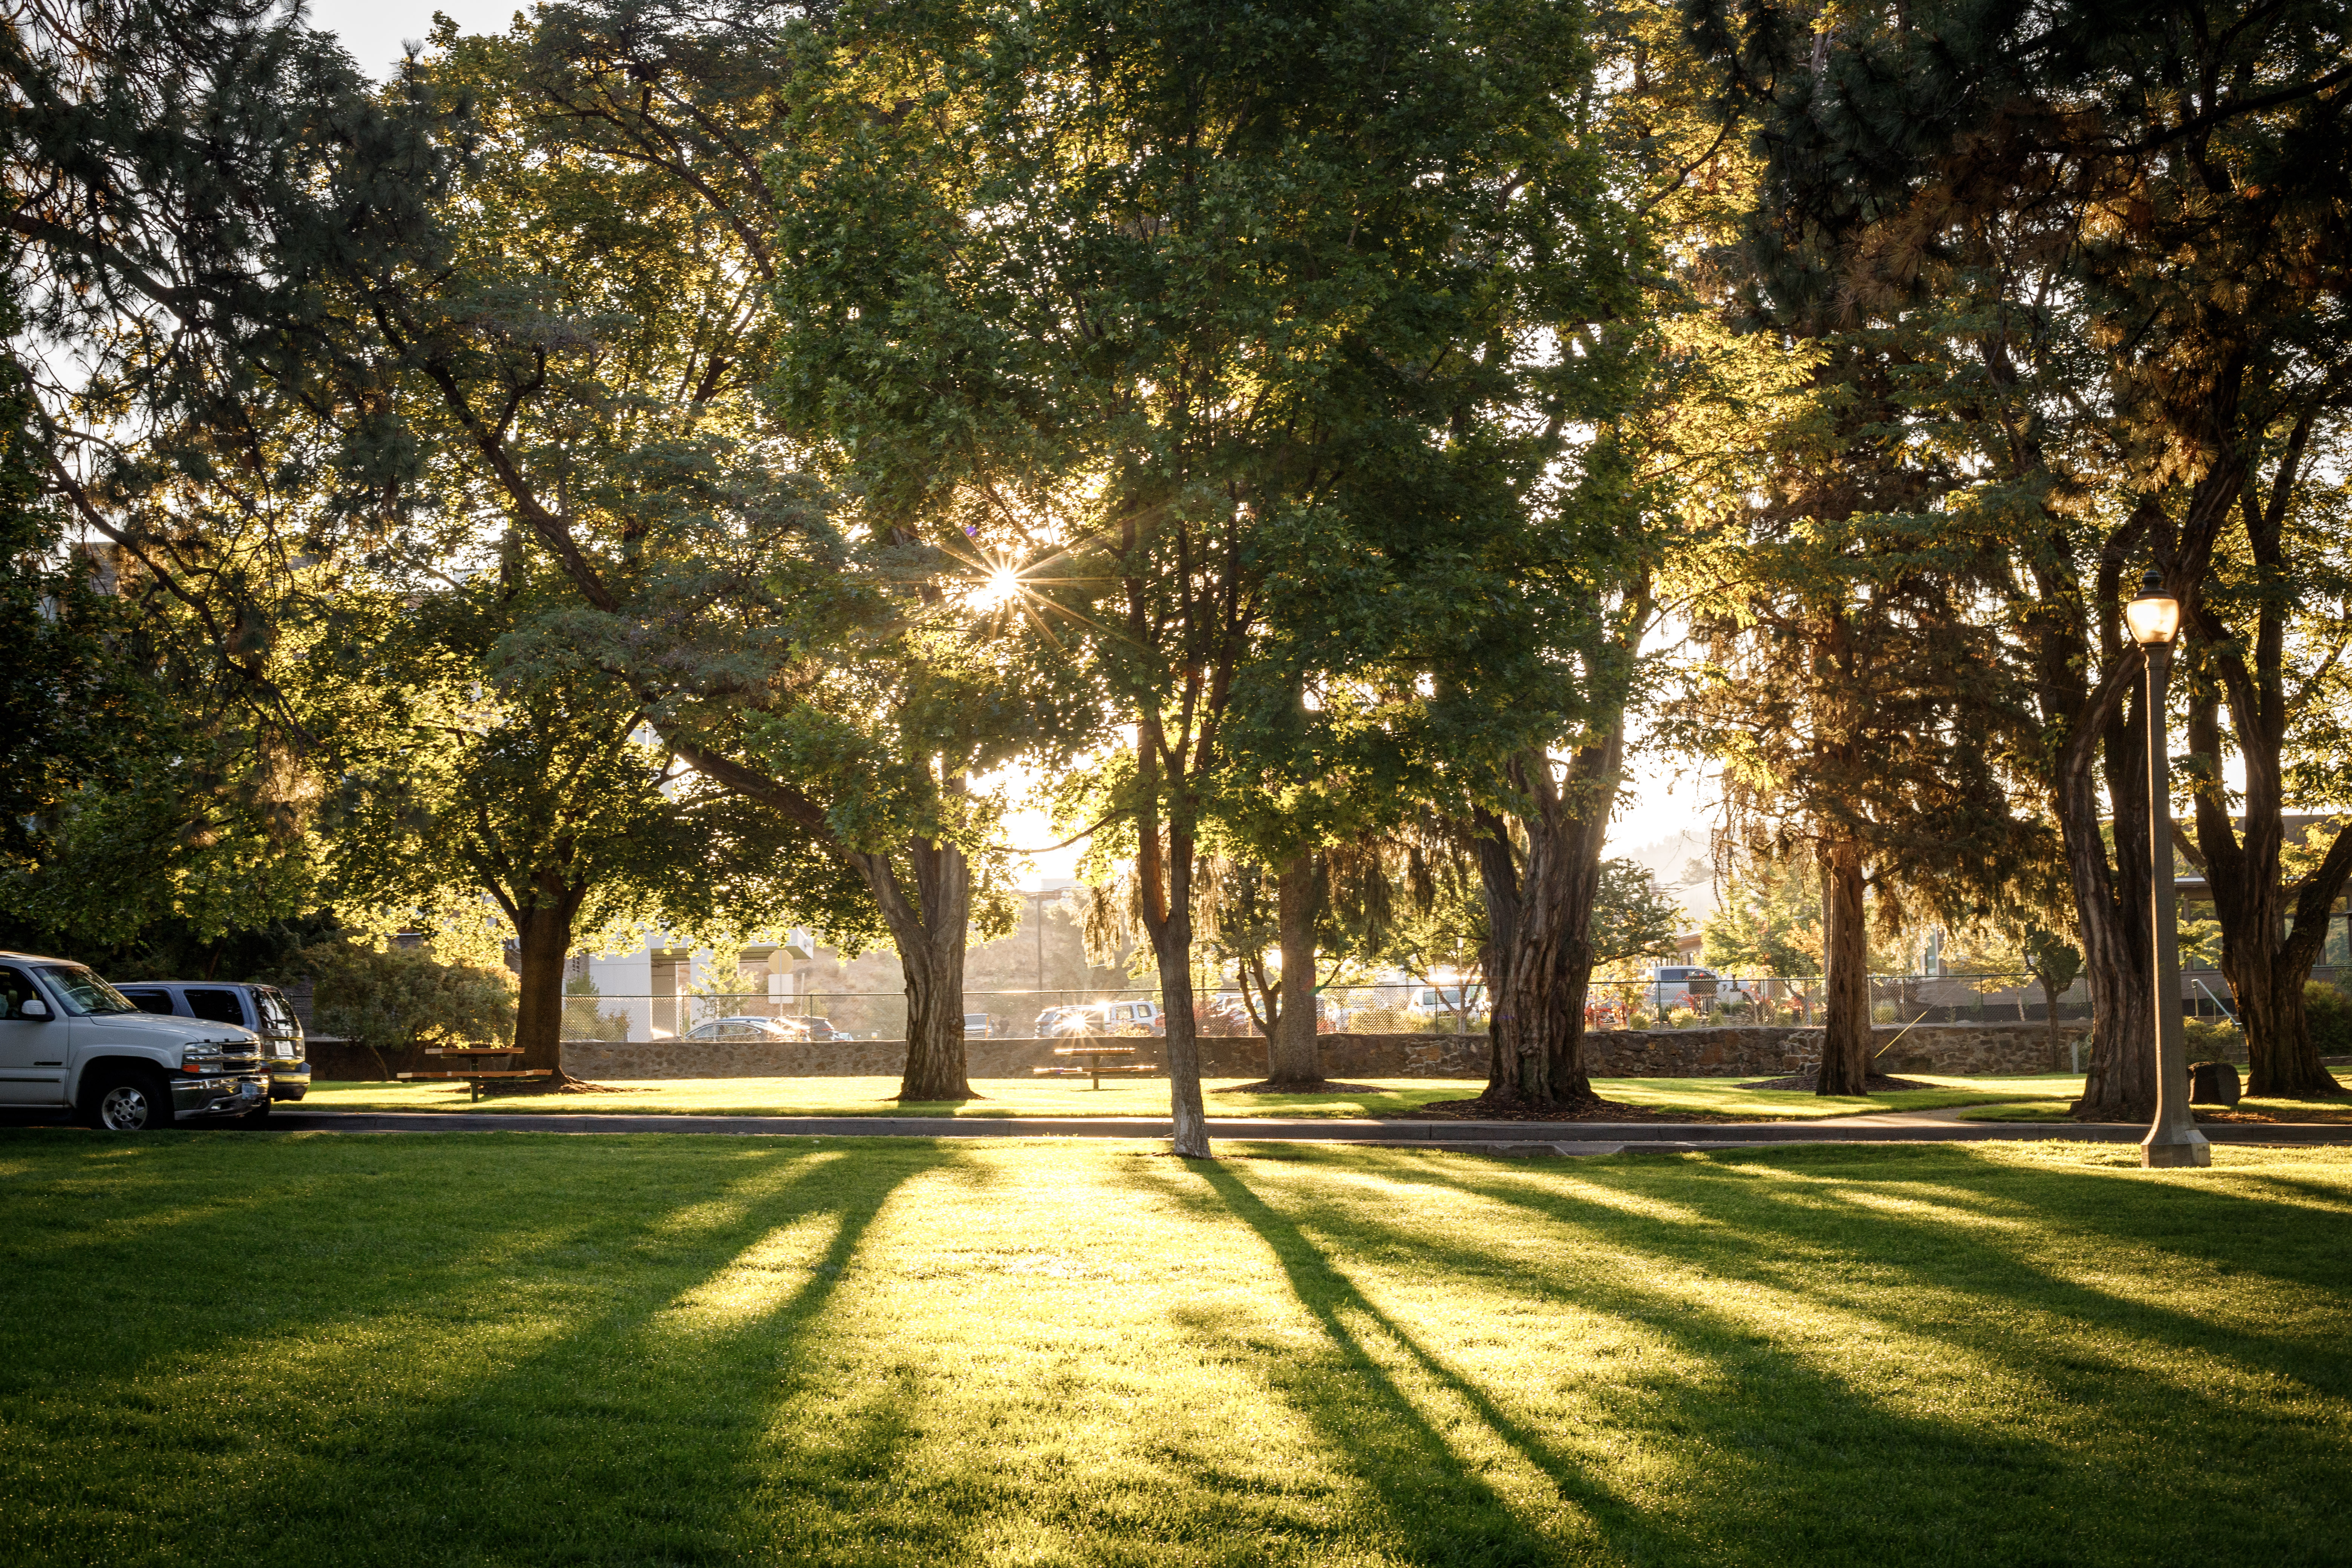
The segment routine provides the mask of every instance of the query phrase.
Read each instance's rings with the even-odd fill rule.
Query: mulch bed
[[[1598,1100],[1545,1110],[1516,1103],[1497,1104],[1482,1098],[1433,1102],[1409,1111],[1387,1114],[1382,1120],[1452,1120],[1531,1122],[1637,1122],[1722,1123],[1740,1119],[1682,1110],[1663,1110]]]
[[[484,1098],[509,1098],[558,1094],[630,1094],[656,1092],[656,1089],[648,1087],[625,1087],[562,1076],[545,1080],[503,1080]]]
[[[1219,1091],[1230,1094],[1344,1094],[1383,1095],[1392,1091],[1377,1086],[1323,1079],[1279,1082],[1272,1080],[1262,1080]]]
[[[1736,1086],[1743,1089],[1817,1092],[1819,1079],[1816,1072],[1797,1074],[1772,1079],[1745,1083]],[[1865,1092],[1873,1094],[1903,1090],[1932,1089],[1941,1086],[1915,1080],[1873,1073],[1865,1078]]]

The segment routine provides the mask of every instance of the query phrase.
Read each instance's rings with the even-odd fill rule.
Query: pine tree
[[[1729,6],[1696,0],[1685,8],[1696,50],[1720,68],[1723,100],[1752,123],[1776,187],[1768,213],[1816,213],[1849,237],[1804,297],[1824,310],[1937,311],[1950,321],[1934,362],[1972,482],[1956,503],[2009,558],[2000,617],[2015,629],[2048,742],[2032,760],[2063,842],[2096,1019],[2084,1115],[2141,1120],[2154,1106],[2145,716],[2127,707],[2144,663],[2120,626],[2137,561],[2152,560],[2191,611],[2253,459],[2252,434],[2271,427],[2295,363],[2331,331],[2344,171],[2339,6],[1913,5],[1888,15]]]

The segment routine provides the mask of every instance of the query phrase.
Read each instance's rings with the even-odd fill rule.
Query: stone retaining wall
[[[673,1039],[648,1043],[565,1041],[562,1060],[568,1073],[591,1079],[759,1077],[897,1077],[904,1068],[904,1041],[887,1040],[810,1043],[727,1042]],[[1814,1028],[1725,1026],[1594,1033],[1587,1037],[1591,1071],[1601,1077],[1764,1077],[1805,1070],[1817,1061],[1823,1031]],[[2086,1023],[2061,1023],[2054,1062],[2047,1025],[2037,1022],[1879,1026],[1878,1071],[1990,1074],[2039,1072],[2067,1066],[2067,1041],[2084,1036]],[[1324,1070],[1330,1078],[1485,1078],[1488,1047],[1484,1035],[1332,1034],[1319,1037]],[[967,1044],[968,1071],[972,1078],[1026,1077],[1038,1066],[1066,1065],[1048,1040],[975,1040]],[[1255,1037],[1213,1037],[1200,1041],[1204,1077],[1257,1078],[1267,1068],[1264,1040]],[[1143,1038],[1137,1060],[1164,1064],[1163,1042]]]

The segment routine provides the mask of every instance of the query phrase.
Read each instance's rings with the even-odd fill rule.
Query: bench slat
[[[467,1071],[440,1071],[400,1072],[395,1074],[395,1079],[466,1079],[500,1078],[520,1078],[551,1076],[551,1069],[478,1069]]]

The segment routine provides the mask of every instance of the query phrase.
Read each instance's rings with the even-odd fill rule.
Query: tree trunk
[[[964,853],[951,845],[914,838],[898,848],[915,879],[911,898],[890,853],[866,853],[846,847],[835,835],[824,810],[807,794],[681,735],[665,731],[663,737],[684,761],[728,789],[777,811],[842,858],[866,883],[899,953],[907,989],[907,1055],[899,1099],[931,1101],[970,1099],[963,1032],[962,975],[970,908],[970,868]],[[941,787],[950,795],[961,793],[962,779],[950,775]]]
[[[2224,928],[2223,964],[2248,1041],[2249,1068],[2246,1093],[2256,1097],[2335,1100],[2347,1091],[2323,1063],[2308,1026],[2305,988],[2326,942],[2332,905],[2340,895],[2352,858],[2352,828],[2341,833],[2318,868],[2298,885],[2291,921],[2284,908],[2285,892],[2274,872],[2268,878],[2278,895],[2271,903],[2277,912],[2274,923],[2242,933],[2235,942]],[[2282,925],[2287,930],[2284,940],[2263,940]]]
[[[2336,1099],[2346,1089],[2321,1063],[2307,1025],[2303,988],[2324,946],[2331,910],[2352,871],[2352,828],[2340,832],[2309,876],[2290,884],[2284,872],[2285,790],[2280,755],[2285,730],[2285,702],[2273,642],[2283,634],[2265,609],[2256,671],[2250,672],[2221,628],[2199,616],[2200,637],[2217,645],[2210,653],[2221,676],[2219,693],[2210,689],[2191,698],[2188,735],[2192,752],[2219,757],[2222,750],[2219,714],[2226,693],[2246,777],[2240,820],[2233,822],[2226,803],[2213,789],[2199,789],[2195,801],[2198,848],[2222,935],[2222,968],[2236,1000],[2250,1054],[2247,1094],[2265,1097]]]
[[[1832,839],[1822,852],[1824,931],[1824,1035],[1817,1078],[1818,1095],[1865,1095],[1874,1047],[1869,986],[1864,873],[1861,845],[1852,837]]]
[[[2149,820],[2146,780],[2145,713],[2125,715],[2120,694],[2124,686],[2143,689],[2144,660],[2136,649],[2114,653],[2098,693],[2086,699],[2062,761],[2055,802],[2083,942],[2084,974],[2093,1010],[2092,1042],[2084,1096],[2073,1107],[2079,1120],[2151,1122],[2156,1110],[2154,961],[2148,914],[2153,895],[2147,855],[2132,849],[2146,845]],[[2111,858],[2095,766],[2105,775],[2116,854]]]
[[[1622,752],[1622,719],[1597,745],[1580,748],[1570,762],[1565,781],[1554,784],[1551,759],[1542,752],[1529,752],[1511,763],[1511,782],[1525,802],[1528,855],[1524,876],[1518,876],[1507,853],[1495,864],[1513,876],[1501,890],[1512,902],[1508,944],[1485,967],[1493,999],[1489,1095],[1503,1104],[1549,1109],[1594,1100],[1583,1051],[1584,1013],[1594,959],[1590,930],[1601,847],[1615,794]],[[1486,889],[1490,911],[1496,906],[1498,889]],[[1490,859],[1482,836],[1482,875]]]
[[[1161,984],[1167,1070],[1170,1078],[1173,1152],[1187,1158],[1212,1158],[1202,1089],[1192,967],[1192,931],[1191,907],[1196,842],[1186,822],[1169,821],[1163,838],[1160,800],[1164,731],[1157,713],[1147,709],[1136,729],[1139,767],[1138,874],[1144,926],[1152,944]],[[1181,800],[1184,780],[1178,778],[1172,792]]]
[[[518,1007],[514,1044],[522,1051],[520,1066],[524,1069],[549,1071],[562,1079],[561,1047],[563,1015],[563,970],[571,947],[572,924],[582,895],[573,891],[549,902],[516,909],[510,917],[516,929],[518,951]]]
[[[1277,921],[1280,953],[1279,1002],[1274,1012],[1268,1040],[1269,1083],[1309,1086],[1321,1081],[1315,985],[1318,871],[1315,854],[1306,851],[1285,862],[1276,875]]]
[[[898,1098],[904,1101],[932,1102],[973,1099],[967,1077],[963,1004],[963,973],[969,918],[970,872],[965,854],[953,846],[916,839],[905,851],[915,881],[914,899],[909,900],[888,855],[852,857],[875,893],[898,951],[906,989],[907,1050]]]
[[[2303,988],[2325,944],[2330,910],[2352,872],[2352,829],[2339,833],[2311,874],[2291,884],[2283,874],[2288,781],[2282,758],[2300,700],[2290,695],[2285,650],[2297,604],[2286,524],[2317,420],[2309,408],[2298,419],[2270,476],[2268,501],[2262,501],[2260,476],[2251,473],[2234,497],[2250,557],[2263,592],[2254,597],[2252,628],[2225,625],[2197,594],[2183,597],[2183,616],[2216,679],[2194,691],[2188,708],[2190,751],[2218,759],[2223,752],[2220,718],[2225,708],[2244,773],[2241,822],[2233,823],[2225,796],[2211,784],[2196,791],[2197,847],[2223,938],[2222,966],[2236,998],[2248,1045],[2250,1094],[2297,1098],[2336,1098],[2345,1089],[2322,1065],[2309,1034]]]
[[[2042,977],[2042,984],[2045,997],[2046,1027],[2049,1051],[2049,1069],[2053,1072],[2065,1070],[2070,1064],[2063,1057],[2063,1042],[2058,1015],[2058,991],[2046,977]]]
[[[1516,1068],[1506,1068],[1503,1021],[1509,1011],[1507,986],[1511,953],[1515,948],[1521,898],[1517,864],[1504,817],[1481,806],[1474,812],[1475,846],[1480,875],[1481,896],[1487,916],[1487,937],[1481,956],[1481,969],[1488,992],[1489,1075],[1485,1098],[1507,1102],[1516,1092]]]

